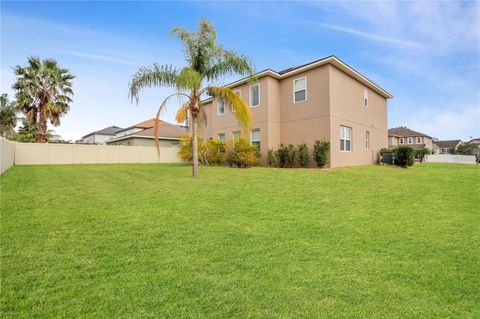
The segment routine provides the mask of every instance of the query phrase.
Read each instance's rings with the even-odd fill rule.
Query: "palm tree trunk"
[[[39,133],[37,139],[39,143],[46,143],[47,141],[46,137],[47,127],[47,120],[41,118],[39,128]]]
[[[193,157],[192,176],[197,178],[198,174],[198,125],[196,113],[192,118],[192,126],[193,148]]]

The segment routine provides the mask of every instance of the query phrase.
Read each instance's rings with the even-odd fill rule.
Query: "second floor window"
[[[419,144],[423,143],[422,142],[422,138],[421,137],[417,137],[416,139],[416,143]]]
[[[304,101],[306,100],[306,79],[304,76],[303,78],[297,79],[293,81],[294,97],[294,103]]]
[[[250,107],[255,107],[259,106],[260,94],[260,88],[259,84],[255,84],[255,85],[250,86],[249,103]]]
[[[402,138],[399,139],[399,144],[404,144],[404,139]]]
[[[219,115],[223,115],[225,112],[225,105],[223,101],[219,100],[217,102],[217,114]]]
[[[217,136],[218,140],[224,142],[225,140],[225,133],[219,133]]]
[[[413,138],[412,137],[408,137],[408,144],[413,144]]]
[[[236,90],[235,93],[239,96],[237,97],[241,98],[241,92],[240,90]],[[230,105],[230,108],[231,112],[236,112],[232,105]]]
[[[352,130],[350,127],[342,126],[340,126],[340,151],[346,152],[350,152],[351,150]]]
[[[258,151],[259,149],[260,151],[260,130],[258,129],[253,129],[251,132],[251,144],[256,146]]]

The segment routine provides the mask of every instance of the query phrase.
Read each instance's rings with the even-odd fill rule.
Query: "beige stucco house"
[[[463,144],[464,143],[460,140],[438,140],[434,141],[434,143],[438,148],[438,154],[448,154],[457,150],[459,146]]]
[[[395,128],[388,129],[388,145],[392,148],[400,146],[409,146],[415,149],[419,149],[424,147],[429,149],[436,153],[438,148],[434,142],[432,137],[426,134],[409,129],[406,127],[399,127]]]
[[[124,130],[118,133],[116,137],[106,142],[106,144],[111,145],[138,146],[155,146],[154,133],[155,118],[135,125]],[[180,136],[183,135],[189,134],[189,131],[187,127],[177,125],[159,120],[159,143],[161,148],[166,147],[179,147]]]
[[[387,146],[387,100],[392,97],[389,93],[336,57],[331,56],[303,65],[278,72],[268,69],[256,74],[257,83],[252,84],[246,78],[226,85],[235,91],[250,106],[253,116],[253,126],[249,136],[252,143],[259,146],[262,158],[265,162],[267,149],[276,148],[281,144],[296,144],[307,143],[311,153],[315,140],[324,139],[331,142],[329,167],[372,164],[377,162],[379,150]],[[205,101],[207,120],[204,137],[224,140],[235,139],[240,132],[240,128],[231,108],[214,100],[210,99]],[[315,165],[312,159],[311,166]]]

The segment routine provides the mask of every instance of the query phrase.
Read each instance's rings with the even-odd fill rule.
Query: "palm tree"
[[[225,49],[216,43],[216,32],[212,22],[201,19],[197,31],[190,31],[180,27],[174,28],[171,33],[179,38],[184,43],[187,66],[180,68],[176,68],[170,65],[153,64],[152,66],[140,68],[133,77],[130,83],[129,94],[130,98],[138,103],[140,89],[148,87],[168,87],[176,89],[176,92],[167,97],[161,104],[158,110],[156,118],[158,120],[161,111],[169,100],[176,96],[186,101],[177,112],[176,120],[180,123],[191,118],[193,141],[193,167],[192,172],[193,176],[198,176],[198,126],[199,120],[206,120],[204,106],[201,102],[202,97],[209,96],[232,107],[239,122],[245,132],[249,129],[251,122],[251,113],[249,108],[233,90],[218,85],[218,81],[226,75],[235,74],[249,76],[253,75],[253,67],[245,56],[239,55],[233,51]],[[159,152],[158,133],[158,124],[156,120],[155,133],[155,141]]]
[[[0,136],[6,138],[13,139],[15,135],[15,131],[14,130],[16,126],[17,122],[17,112],[15,108],[14,102],[10,102],[7,94],[2,94],[0,97]]]
[[[60,68],[55,60],[51,59],[47,59],[41,60],[36,57],[29,57],[27,66],[24,67],[17,65],[14,70],[17,79],[12,88],[16,91],[16,98],[17,108],[25,113],[27,121],[31,124],[38,124],[39,130],[37,141],[42,143],[47,142],[47,123],[49,120],[52,125],[56,126],[60,125],[60,118],[69,111],[73,93],[72,88],[72,81],[75,77],[71,74],[68,69]]]

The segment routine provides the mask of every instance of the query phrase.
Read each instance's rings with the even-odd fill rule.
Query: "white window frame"
[[[422,142],[422,137],[417,137],[416,139],[416,143],[419,144],[423,143]]]
[[[364,131],[366,132],[365,135],[365,147],[366,149],[370,149],[370,131]]]
[[[407,140],[408,145],[409,144],[413,144],[413,137],[408,137]]]
[[[340,152],[351,152],[353,147],[352,148],[353,130],[351,127],[340,125],[340,139],[339,137],[340,143]],[[350,139],[344,138],[342,138],[342,130],[345,129],[350,130]],[[350,141],[350,146],[349,150],[346,149],[346,145],[347,145],[346,141]],[[341,149],[341,140],[344,140],[344,150]]]
[[[254,145],[253,142],[256,142],[260,143],[259,144],[258,150],[260,150],[261,146],[261,135],[260,130],[259,128],[255,128],[250,131],[250,144],[253,145]],[[255,140],[255,141],[253,139],[253,133],[254,131],[258,131],[260,136],[260,139],[259,140]]]
[[[306,76],[305,76],[293,80],[292,83],[293,99],[293,103],[299,103],[307,101],[307,80]],[[301,90],[295,91],[295,82],[300,80],[304,79],[305,81],[305,89],[304,87],[305,93],[305,98],[304,100],[296,101],[295,98],[295,93],[301,91],[303,90]]]
[[[365,107],[368,107],[368,90],[366,89],[364,89],[364,96],[363,103]]]
[[[241,97],[241,90],[239,89],[234,91],[239,97],[240,99]],[[230,105],[230,109],[232,113],[235,113],[236,112],[233,107],[234,106]]]
[[[234,143],[238,141],[240,139],[241,135],[241,131],[233,131],[232,134],[232,139]],[[235,138],[235,135],[238,134],[238,139]]]
[[[224,142],[226,137],[225,134],[226,133],[218,133],[217,136],[217,140],[219,141],[223,141]],[[219,138],[221,137],[219,136],[223,136],[223,140]]]
[[[403,145],[404,143],[404,138],[399,138],[399,144]]]
[[[260,105],[260,83],[258,83],[251,85],[249,88],[249,107],[252,108],[259,107]],[[254,105],[252,105],[252,88],[256,86],[258,86],[258,104]]]
[[[224,115],[225,113],[225,108],[226,108],[225,104],[223,104],[223,102],[220,101],[222,100],[218,100],[216,101],[217,107],[217,115]],[[220,113],[220,107],[221,103],[224,105],[223,106],[223,113]]]

